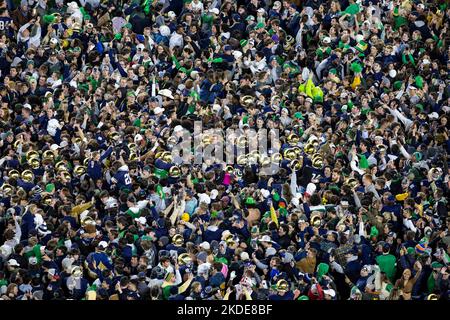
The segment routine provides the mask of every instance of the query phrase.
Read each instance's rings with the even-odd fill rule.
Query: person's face
[[[272,268],[276,267],[277,263],[275,259],[271,259],[270,262],[270,267]]]
[[[368,151],[367,150],[367,146],[366,145],[361,143],[360,145],[360,149],[364,152]]]
[[[148,265],[146,261],[142,256],[139,260],[139,265],[142,266],[147,266]]]
[[[366,268],[362,268],[360,274],[362,277],[367,277],[368,275],[368,270]]]
[[[168,268],[170,265],[170,261],[166,260],[167,261],[164,261],[162,265],[164,268]]]
[[[332,174],[332,180],[334,181],[338,181],[340,177],[339,173],[335,171],[333,171]]]
[[[333,242],[334,241],[334,237],[331,233],[327,235],[327,240]]]
[[[406,269],[403,273],[403,277],[405,280],[409,280],[411,276],[411,271],[408,269]]]
[[[362,179],[364,185],[366,186],[370,185],[371,182],[368,178],[364,177],[363,180]]]
[[[27,108],[23,108],[22,111],[22,115],[26,118],[28,118],[30,115],[30,110]]]

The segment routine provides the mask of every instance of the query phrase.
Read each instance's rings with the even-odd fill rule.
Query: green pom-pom
[[[394,90],[396,91],[400,90],[403,84],[403,82],[401,81],[395,81],[393,85]]]
[[[351,70],[355,73],[361,73],[362,69],[362,66],[357,62],[355,62],[351,64]]]
[[[43,22],[46,24],[52,24],[55,20],[56,19],[55,15],[51,14],[52,15],[44,15],[43,18]]]
[[[424,81],[422,77],[422,75],[421,77],[420,75],[416,77],[415,80],[416,86],[420,89],[424,88],[423,87],[423,81]]]

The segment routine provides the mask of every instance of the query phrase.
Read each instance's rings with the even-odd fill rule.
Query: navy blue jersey
[[[0,17],[0,33],[4,33],[3,32],[8,36],[12,36],[11,24],[13,20],[9,17]]]
[[[113,182],[117,183],[119,189],[126,188],[131,188],[132,184],[132,182],[131,178],[129,174],[129,170],[128,166],[124,165],[125,166],[120,167],[116,174],[112,177]]]
[[[101,179],[103,175],[102,170],[102,163],[105,159],[109,157],[112,151],[112,147],[109,147],[101,156],[99,160],[99,161],[90,160],[88,163],[87,169],[87,173],[90,178],[94,180],[96,180]]]
[[[89,160],[87,168],[87,173],[90,178],[94,180],[97,180],[101,178],[102,176],[102,166],[100,162],[100,161]]]

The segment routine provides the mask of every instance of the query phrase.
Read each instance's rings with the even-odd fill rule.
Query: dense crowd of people
[[[444,0],[308,0],[286,1],[256,0],[78,0],[0,0],[0,300],[449,300],[450,221],[448,200],[450,183],[449,158],[450,65],[449,28],[450,4]],[[196,121],[218,133],[230,129],[243,135],[252,130],[278,131],[279,141],[271,141],[266,154],[249,152],[231,163],[216,158],[199,164],[191,161],[177,162],[172,152],[184,131],[193,134]],[[224,137],[202,132],[200,148],[190,150],[192,158]],[[247,145],[251,139],[236,136],[232,148]]]

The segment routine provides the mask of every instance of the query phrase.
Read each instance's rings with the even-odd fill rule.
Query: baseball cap
[[[142,141],[143,140],[143,136],[139,134],[138,134],[134,137],[134,141],[137,142]]]
[[[100,241],[97,247],[104,249],[106,249],[108,247],[108,243],[105,241]]]
[[[11,260],[8,260],[7,264],[10,266],[16,266],[16,267],[20,266],[18,262],[16,261],[18,260],[13,259],[9,259]]]
[[[52,144],[50,147],[50,150],[54,151],[60,148],[60,146],[56,144]]]
[[[36,257],[30,257],[28,261],[30,265],[36,265],[37,263],[38,262]]]
[[[143,225],[146,225],[147,221],[148,220],[144,217],[138,217],[140,218],[135,218],[135,221]]]
[[[205,250],[210,250],[210,244],[208,242],[204,241],[205,242],[200,243],[199,247]]]
[[[157,114],[164,112],[164,108],[158,107],[157,106],[154,110],[154,113]]]
[[[324,294],[328,295],[332,297],[335,297],[336,293],[335,290],[331,289],[328,289],[323,291],[324,293]]]

